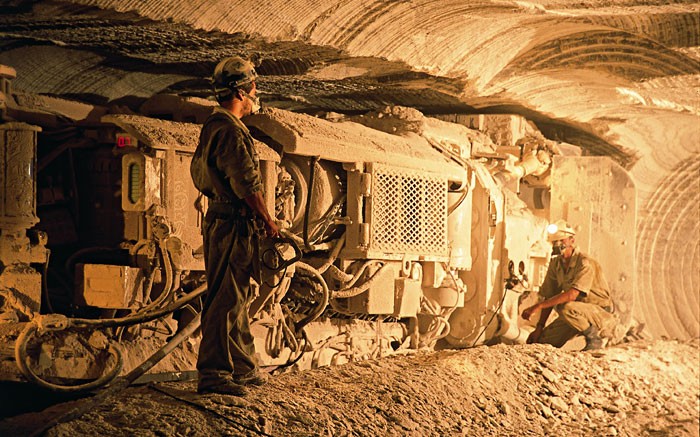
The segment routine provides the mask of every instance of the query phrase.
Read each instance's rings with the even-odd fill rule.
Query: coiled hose
[[[27,345],[30,337],[36,333],[39,329],[38,323],[29,323],[27,327],[20,333],[15,343],[15,355],[16,363],[22,374],[30,381],[44,388],[57,392],[70,392],[85,391],[97,388],[107,384],[116,378],[122,369],[123,363],[122,356],[119,349],[109,342],[108,351],[115,359],[115,363],[109,371],[98,378],[87,383],[68,386],[60,385],[49,382],[39,377],[31,368],[28,363],[29,358],[26,352]]]
[[[181,308],[194,299],[202,295],[207,289],[207,285],[203,284],[191,292],[162,309],[139,313],[120,318],[108,319],[94,319],[72,318],[57,314],[47,315],[36,315],[19,301],[11,290],[6,288],[0,288],[0,294],[6,297],[7,301],[32,319],[20,334],[15,343],[15,358],[19,369],[26,378],[40,386],[58,392],[73,392],[89,390],[100,387],[109,383],[116,378],[121,370],[123,362],[119,349],[110,343],[108,351],[115,359],[115,363],[109,372],[90,382],[83,384],[67,386],[52,383],[41,378],[34,372],[28,364],[27,347],[29,339],[39,331],[59,331],[71,328],[105,328],[134,325],[151,321],[160,318]]]

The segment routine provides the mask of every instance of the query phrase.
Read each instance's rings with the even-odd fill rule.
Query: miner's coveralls
[[[244,375],[255,370],[257,366],[247,310],[251,290],[250,283],[254,262],[257,258],[257,235],[254,229],[253,213],[243,199],[261,190],[263,186],[260,173],[258,156],[251,136],[246,126],[235,116],[223,108],[217,107],[203,125],[198,146],[191,162],[191,175],[196,186],[209,200],[209,205],[202,228],[206,275],[209,288],[205,300],[201,325],[202,335],[197,365],[200,376],[200,387],[217,384],[233,375]],[[229,250],[230,254],[226,262],[219,262]],[[214,281],[217,277],[222,278],[219,284]]]
[[[543,329],[539,342],[561,347],[569,340],[594,325],[602,335],[607,335],[616,323],[615,317],[611,314],[613,307],[608,285],[597,261],[576,249],[573,254],[567,267],[562,257],[553,258],[550,262],[546,276],[539,293],[546,299],[573,288],[580,292],[576,301],[564,303],[556,306],[558,318]]]

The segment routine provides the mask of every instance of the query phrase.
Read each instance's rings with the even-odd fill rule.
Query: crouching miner
[[[262,385],[265,381],[264,375],[259,372],[256,361],[253,339],[251,335],[247,308],[250,298],[250,282],[253,271],[253,263],[257,256],[257,236],[254,225],[256,220],[262,222],[267,236],[278,236],[278,227],[266,209],[262,193],[262,183],[258,158],[251,135],[240,119],[258,110],[259,102],[256,96],[256,73],[251,63],[239,57],[231,57],[220,62],[216,67],[212,79],[215,96],[219,104],[203,125],[198,146],[191,162],[191,175],[195,185],[209,200],[209,206],[202,226],[204,255],[208,288],[202,312],[202,337],[197,364],[199,374],[198,393],[215,393],[240,396],[245,394],[245,384]]]
[[[598,262],[578,250],[575,245],[575,232],[565,221],[561,220],[548,228],[550,241],[553,245],[553,257],[550,262],[546,276],[539,292],[544,300],[524,310],[521,316],[528,321],[534,312],[541,310],[540,317],[535,329],[528,338],[527,343],[546,343],[560,348],[570,339],[578,335],[584,335],[586,343],[584,350],[600,349],[604,345],[601,336],[609,336],[617,324],[617,317],[612,314],[612,303],[608,286]],[[556,308],[559,317],[549,325],[545,326],[553,308]]]

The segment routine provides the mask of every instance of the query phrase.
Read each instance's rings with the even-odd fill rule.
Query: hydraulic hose
[[[52,383],[38,376],[29,365],[29,358],[27,354],[27,346],[31,337],[41,331],[58,331],[70,328],[90,328],[94,329],[125,326],[147,322],[160,318],[181,308],[204,293],[208,289],[205,283],[182,298],[159,310],[157,308],[172,295],[174,279],[173,268],[165,243],[161,240],[157,246],[161,254],[165,276],[165,285],[158,298],[136,313],[122,318],[108,319],[91,319],[71,318],[58,314],[52,314],[45,316],[39,315],[21,302],[14,294],[12,289],[0,288],[0,294],[4,296],[9,304],[30,318],[30,322],[22,331],[15,342],[15,357],[17,365],[22,374],[30,381],[40,386],[56,392],[74,392],[91,390],[105,385],[112,381],[120,373],[123,363],[120,351],[111,342],[106,349],[114,359],[114,364],[107,373],[94,380],[84,384],[65,386]],[[105,248],[90,248],[77,252],[66,263],[67,270],[71,270],[74,260],[79,256],[92,252],[103,251]],[[153,283],[153,275],[150,276],[147,289],[149,294]],[[199,318],[196,325],[199,326]]]
[[[135,257],[143,246],[147,245],[152,240],[146,239],[141,239],[132,246],[129,250],[129,254],[133,257]]]
[[[295,324],[295,331],[298,332],[305,326],[312,321],[316,319],[321,315],[328,305],[330,298],[330,292],[326,282],[317,269],[303,262],[297,262],[295,265],[297,269],[310,273],[321,284],[323,291],[323,297],[321,301],[313,310],[310,314]]]
[[[173,285],[174,279],[173,268],[169,253],[163,241],[159,241],[158,246],[159,251],[161,254],[163,268],[165,272],[165,284],[163,289],[156,299],[140,310],[142,311],[149,311],[159,307],[171,294],[174,289]],[[152,273],[149,279],[149,294],[144,296],[148,297],[152,288],[154,274]]]
[[[509,290],[508,288],[504,288],[503,295],[498,306],[491,316],[488,322],[484,326],[483,328],[474,340],[474,341],[470,347],[474,348],[481,337],[486,331],[489,326],[502,307],[504,303],[506,297]]]
[[[458,200],[453,206],[448,209],[448,216],[452,215],[452,213],[458,209],[467,197],[469,193],[469,189],[463,189],[462,194]]]
[[[161,309],[145,313],[138,313],[120,318],[110,319],[95,319],[73,318],[58,314],[54,314],[42,316],[35,313],[15,297],[11,289],[5,288],[0,288],[0,293],[7,301],[11,305],[33,320],[29,324],[42,325],[54,324],[52,330],[59,330],[66,329],[70,327],[79,328],[104,328],[124,326],[148,322],[157,319],[173,312],[181,308],[194,299],[202,295],[207,289],[207,284],[203,284],[185,296],[175,301],[169,305]]]
[[[124,378],[123,386],[127,386],[137,379],[153,367],[191,335],[201,324],[201,313],[197,313],[194,319],[189,322],[187,326],[170,339],[167,343],[140,365],[129,372]]]
[[[307,248],[302,237],[300,237],[293,233],[285,229],[281,229],[280,234],[295,241],[299,245],[304,247],[307,251],[319,251],[328,250],[332,248],[329,243],[324,243],[314,244],[310,245],[310,249]]]
[[[327,270],[332,277],[343,283],[346,283],[352,280],[354,276],[347,273],[342,270],[334,265],[331,264]]]
[[[345,243],[346,239],[346,234],[343,234],[338,240],[333,248],[332,252],[331,252],[327,261],[317,269],[320,274],[325,273],[328,269],[335,261]]]
[[[429,315],[434,318],[428,331],[420,335],[420,343],[422,346],[426,346],[441,339],[446,337],[451,332],[451,326],[449,322],[447,317],[442,315]]]
[[[429,144],[436,149],[447,156],[450,159],[459,165],[459,166],[464,167],[469,163],[456,153],[448,148],[443,146],[436,141],[428,137],[425,137]],[[460,181],[460,186],[455,190],[458,191],[464,190],[468,183],[466,178]]]
[[[334,299],[343,298],[348,298],[356,296],[368,290],[371,285],[375,282],[380,273],[390,267],[387,263],[374,273],[371,278],[360,285],[355,287],[348,288],[336,291],[333,291],[332,296]],[[361,271],[356,274],[352,284],[354,284],[360,276],[362,271],[366,268],[368,264],[365,264],[361,270]]]
[[[380,261],[374,260],[367,260],[369,261],[365,261],[362,265],[357,271],[352,278],[346,285],[345,283],[345,288],[348,289],[354,286],[354,285],[359,279],[367,268],[369,266],[372,264],[380,263]]]
[[[205,293],[207,289],[207,284],[203,284],[185,296],[173,302],[169,305],[161,309],[113,319],[94,319],[72,318],[68,319],[70,326],[75,327],[98,327],[102,328],[124,326],[148,322],[162,317],[179,309],[189,302]]]
[[[146,307],[146,311],[141,311],[126,317],[110,319],[95,319],[69,318],[63,315],[57,314],[42,316],[36,314],[16,297],[12,289],[0,287],[0,292],[11,305],[30,317],[31,321],[21,333],[15,343],[15,359],[20,370],[30,381],[55,391],[78,391],[87,390],[105,385],[115,378],[121,370],[122,364],[121,353],[110,343],[109,350],[112,355],[116,357],[116,364],[108,373],[95,380],[88,383],[75,386],[60,386],[41,379],[31,369],[27,363],[26,347],[30,336],[41,330],[58,331],[70,328],[107,328],[125,326],[143,323],[158,319],[181,308],[207,291],[207,284],[203,284],[185,296],[160,309],[154,307],[160,305],[172,291],[173,273],[171,262],[163,242],[159,242],[159,247],[163,260],[163,265],[166,275],[166,285],[160,297]],[[217,290],[227,269],[234,242],[233,238],[225,252],[225,256],[219,260],[217,277],[213,279],[211,289]],[[195,330],[199,325],[201,320],[199,316],[187,326]],[[208,301],[204,305],[205,311],[212,296],[210,292]]]

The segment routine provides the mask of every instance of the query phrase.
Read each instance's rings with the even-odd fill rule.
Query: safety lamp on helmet
[[[576,233],[574,229],[567,223],[563,220],[559,220],[553,223],[552,223],[547,226],[548,240],[550,242],[561,240],[565,238],[574,236]]]
[[[552,235],[556,233],[559,229],[558,225],[555,223],[550,223],[547,227],[547,231],[549,235]]]
[[[566,243],[559,241],[569,237],[573,237],[575,233],[574,229],[568,225],[565,221],[560,220],[547,226],[548,238],[549,242],[553,243],[552,256],[558,256],[562,254],[567,247]]]

